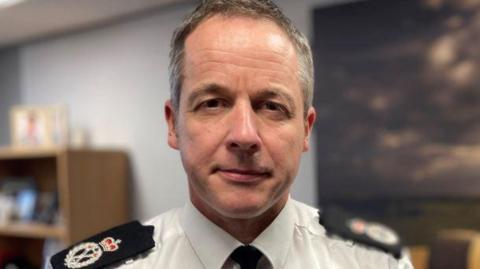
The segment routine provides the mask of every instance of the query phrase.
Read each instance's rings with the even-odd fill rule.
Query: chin
[[[263,213],[263,211],[257,210],[250,210],[245,209],[243,210],[223,210],[219,212],[219,213],[225,217],[233,219],[251,219],[255,218],[259,216]]]
[[[229,218],[244,219],[249,219],[257,217],[263,214],[268,208],[264,203],[252,202],[247,204],[245,200],[239,202],[239,201],[232,203],[226,203],[225,205],[223,202],[221,207],[217,207],[217,212],[224,216]]]

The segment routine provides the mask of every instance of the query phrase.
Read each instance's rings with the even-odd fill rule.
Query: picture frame
[[[68,144],[68,125],[67,110],[65,106],[59,106],[15,106],[11,108],[10,113],[11,141],[12,146],[17,147],[38,147],[61,146]]]

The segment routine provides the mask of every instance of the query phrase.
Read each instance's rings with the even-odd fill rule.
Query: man
[[[113,266],[123,268],[205,268],[209,269],[254,268],[409,268],[409,262],[404,259],[398,260],[386,253],[339,239],[327,236],[324,227],[320,225],[317,210],[290,198],[289,191],[298,170],[301,154],[309,149],[309,140],[316,115],[312,106],[313,84],[313,69],[311,53],[307,40],[270,0],[214,0],[202,2],[174,34],[171,55],[171,99],[165,103],[165,112],[168,125],[168,144],[179,151],[188,179],[190,201],[185,207],[162,214],[147,223],[154,227],[153,238],[156,247]],[[71,252],[70,258],[81,252],[78,250]]]

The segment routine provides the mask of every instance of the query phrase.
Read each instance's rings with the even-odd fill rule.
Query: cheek
[[[298,130],[290,128],[287,130],[275,130],[270,133],[273,136],[264,140],[264,141],[268,141],[268,149],[270,152],[272,158],[277,165],[285,166],[285,169],[290,169],[295,166],[299,162],[300,156],[303,151],[303,143],[304,141],[301,128]]]
[[[221,144],[222,138],[221,127],[216,124],[207,124],[191,121],[178,127],[182,128],[179,133],[181,134],[178,138],[180,151],[186,161],[190,164],[195,164],[208,161],[208,157],[212,156]]]

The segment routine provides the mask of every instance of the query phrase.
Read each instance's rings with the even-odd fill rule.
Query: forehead
[[[281,63],[297,67],[298,64],[296,52],[292,43],[284,31],[275,23],[264,18],[256,18],[238,15],[232,16],[214,15],[200,23],[196,28],[187,38],[185,44],[185,56],[191,60],[201,52],[216,51],[231,52],[248,57],[255,57],[255,54],[259,54],[267,60],[278,61],[284,61]]]

